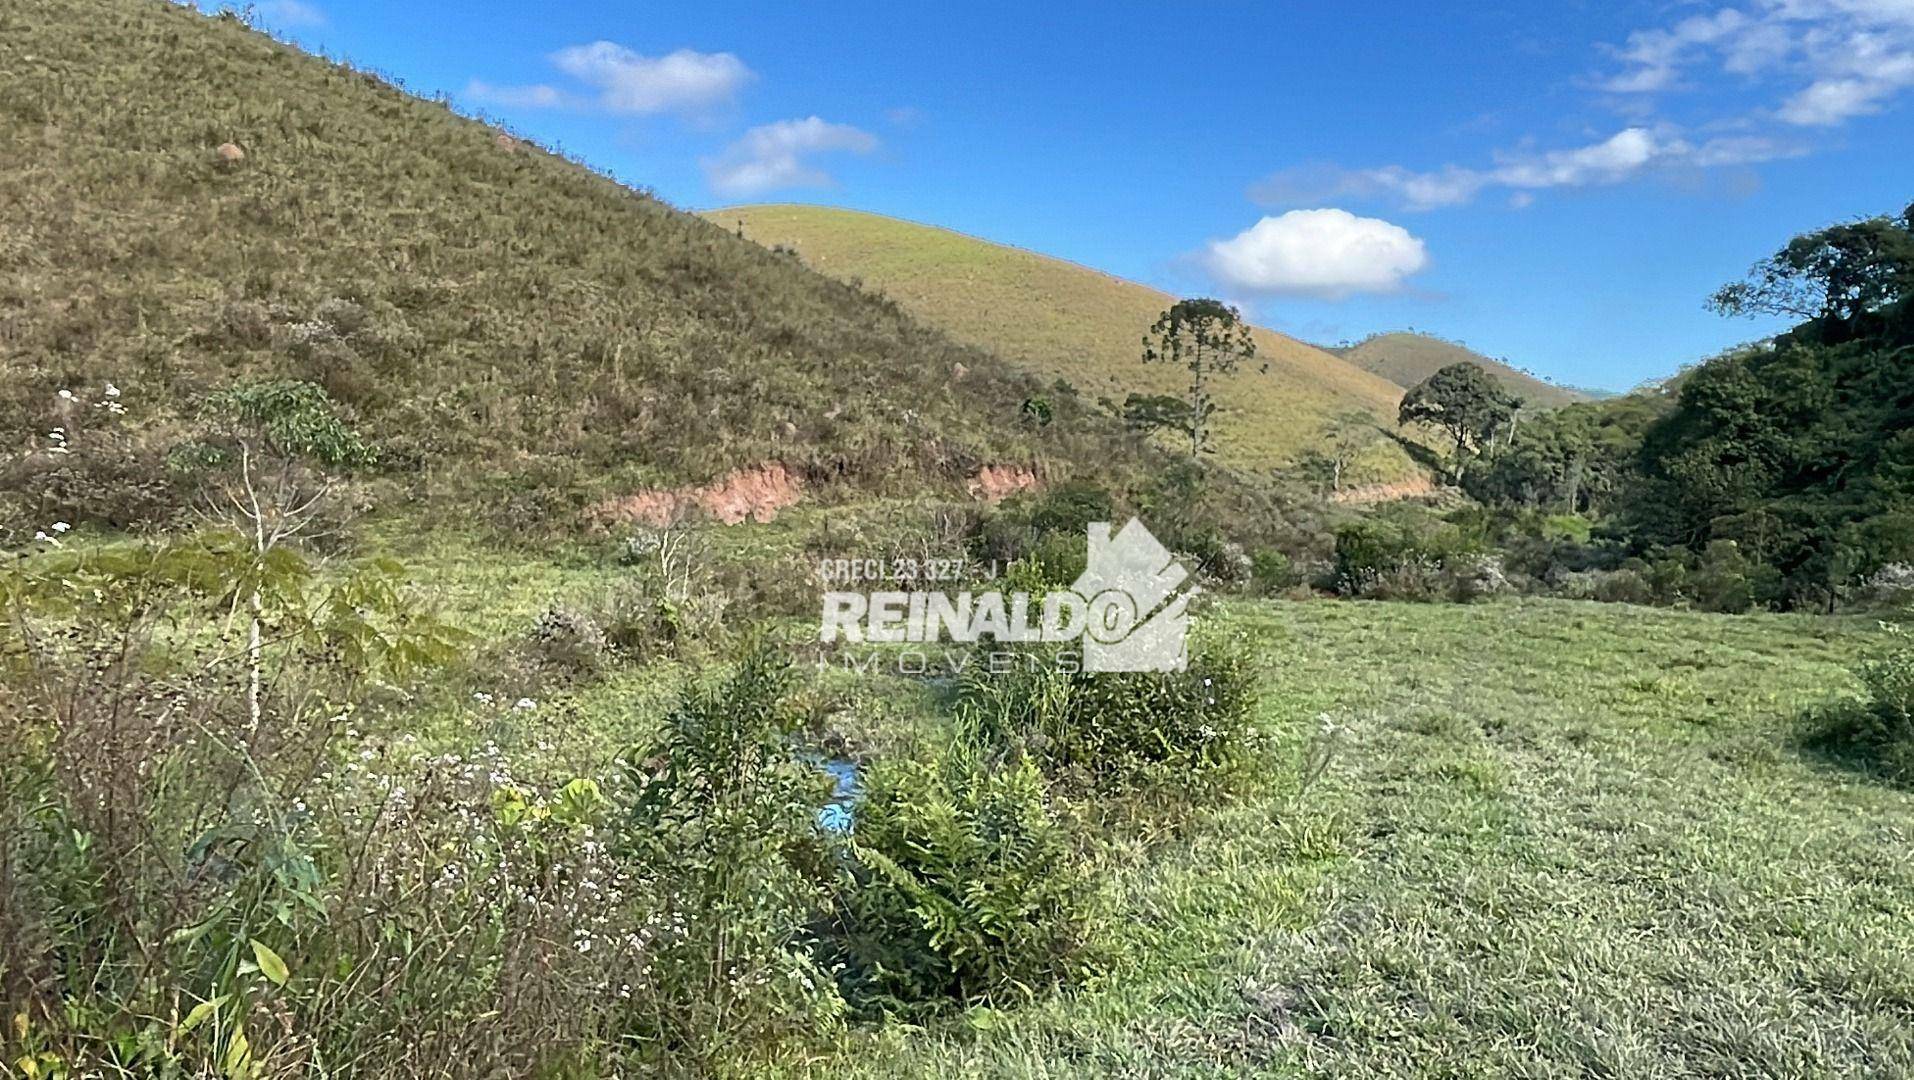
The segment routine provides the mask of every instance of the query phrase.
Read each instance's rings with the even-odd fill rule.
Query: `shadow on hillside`
[[[1449,476],[1449,463],[1445,461],[1437,451],[1423,444],[1410,439],[1395,431],[1379,428],[1386,437],[1393,441],[1416,463],[1430,470],[1439,477]]]

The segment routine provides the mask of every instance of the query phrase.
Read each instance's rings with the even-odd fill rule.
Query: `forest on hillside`
[[[1722,315],[1783,315],[1802,320],[1783,335],[1699,363],[1663,384],[1619,397],[1535,413],[1462,370],[1412,390],[1403,419],[1446,428],[1455,439],[1451,462],[1473,506],[1449,514],[1453,542],[1497,544],[1531,575],[1637,602],[1688,600],[1731,611],[1762,607],[1832,610],[1846,601],[1902,591],[1914,584],[1914,247],[1913,205],[1904,211],[1803,233],[1709,300]],[[1372,572],[1411,562],[1432,537],[1398,529],[1402,549],[1356,569]],[[1372,523],[1365,539],[1373,547],[1388,530]]]

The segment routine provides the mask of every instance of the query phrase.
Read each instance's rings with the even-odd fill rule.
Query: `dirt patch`
[[[1437,489],[1434,481],[1427,477],[1419,477],[1414,479],[1396,482],[1353,486],[1331,495],[1331,501],[1342,504],[1366,505],[1427,496],[1435,493]]]
[[[593,519],[607,523],[634,523],[664,528],[696,510],[727,525],[746,521],[769,522],[782,510],[802,500],[802,479],[781,462],[769,462],[734,470],[710,484],[669,489],[648,489],[601,502],[588,511]]]
[[[1034,470],[1027,466],[1006,465],[994,466],[987,465],[981,468],[967,484],[967,490],[970,495],[987,503],[995,504],[1012,494],[1033,489],[1038,486],[1039,480]]]

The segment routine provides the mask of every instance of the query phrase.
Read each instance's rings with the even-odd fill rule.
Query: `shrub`
[[[631,1010],[627,1037],[660,1054],[706,1061],[758,1049],[782,1035],[834,1025],[843,1010],[830,978],[814,961],[814,940],[807,931],[825,911],[833,869],[815,815],[828,796],[829,783],[820,772],[796,760],[790,744],[800,717],[785,702],[792,682],[790,667],[762,648],[749,655],[723,683],[688,688],[656,743],[627,756],[627,775],[635,791],[613,844],[650,869],[653,909],[679,930],[653,948],[649,962],[656,972],[652,999]]]
[[[1088,969],[1104,898],[1046,799],[1043,776],[1028,758],[1002,765],[961,747],[940,761],[894,761],[873,769],[848,842],[853,874],[843,902],[841,947],[851,999],[872,1011],[912,1013],[942,1005],[1027,1000],[1046,988],[1069,982]]]
[[[1647,605],[1655,602],[1654,589],[1646,574],[1646,564],[1638,560],[1631,560],[1631,564],[1611,571],[1588,571],[1566,578],[1559,590],[1563,595],[1573,598],[1590,599],[1602,602]]]
[[[1914,602],[1914,564],[1902,563],[1891,563],[1881,567],[1865,578],[1856,598],[1860,603],[1884,606],[1904,606]]]
[[[1914,640],[1901,625],[1883,624],[1888,637],[1886,647],[1860,665],[1856,673],[1865,691],[1863,699],[1828,709],[1811,718],[1808,741],[1825,749],[1857,755],[1897,780],[1914,780]]]
[[[1301,576],[1285,553],[1273,548],[1260,548],[1250,555],[1250,582],[1252,591],[1260,595],[1274,595],[1301,583]]]
[[[525,646],[541,666],[566,674],[582,676],[594,674],[601,670],[606,660],[607,642],[606,634],[597,621],[585,614],[562,607],[553,607],[541,614],[527,635]]]
[[[1253,718],[1257,692],[1248,659],[1233,650],[1211,647],[1193,654],[1185,672],[1084,673],[1062,655],[1032,648],[1010,674],[995,674],[973,664],[960,685],[958,715],[982,742],[1026,751],[1050,776],[1073,788],[1114,793],[1140,790],[1175,791],[1200,800],[1245,783],[1262,748],[1262,735]]]
[[[1188,555],[1202,575],[1211,581],[1227,585],[1235,585],[1248,581],[1253,571],[1253,563],[1241,545],[1227,539],[1215,527],[1184,531],[1181,543],[1183,552]]]
[[[1742,613],[1756,605],[1755,585],[1749,575],[1754,566],[1742,554],[1737,544],[1730,540],[1718,540],[1709,544],[1691,580],[1695,603],[1704,610],[1728,613]]]
[[[1383,598],[1430,599],[1447,591],[1440,575],[1446,565],[1475,559],[1483,550],[1482,540],[1471,532],[1443,522],[1387,517],[1375,517],[1350,523],[1336,530],[1335,577],[1337,590],[1347,595]]]
[[[1047,490],[1015,497],[998,512],[978,523],[969,543],[973,557],[981,561],[1006,564],[1036,556],[1056,581],[1068,582],[1082,572],[1085,555],[1085,538],[1088,525],[1096,521],[1111,521],[1118,516],[1115,498],[1109,490],[1085,481],[1071,481]]]
[[[1091,482],[1078,480],[1063,483],[1040,494],[1032,500],[1025,515],[1029,525],[1040,532],[1062,532],[1083,536],[1090,522],[1114,520],[1116,511],[1114,495],[1107,489]]]
[[[1510,584],[1500,559],[1490,554],[1474,554],[1453,557],[1444,563],[1439,574],[1439,585],[1452,601],[1463,603],[1508,591]]]

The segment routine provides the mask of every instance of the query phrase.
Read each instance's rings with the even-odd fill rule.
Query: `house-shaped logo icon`
[[[1181,671],[1186,667],[1187,606],[1197,588],[1177,592],[1189,574],[1139,521],[1132,519],[1113,536],[1110,522],[1097,522],[1089,524],[1087,567],[1071,588],[1087,603],[1088,625],[1083,636],[1084,670],[1088,672]]]

